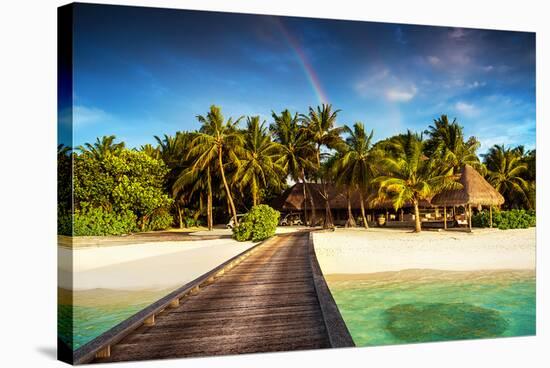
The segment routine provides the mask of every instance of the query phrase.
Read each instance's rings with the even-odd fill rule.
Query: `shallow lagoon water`
[[[75,350],[131,316],[166,295],[174,289],[157,290],[123,290],[97,289],[71,292],[64,289],[58,289],[59,300],[58,318],[60,337],[68,346]]]
[[[429,270],[405,270],[405,271],[368,274],[327,275],[327,282],[347,326],[357,346],[366,346],[462,339],[534,335],[536,331],[536,292],[534,271],[479,271],[457,272]]]
[[[535,271],[490,271],[456,272],[428,270],[406,270],[405,271],[368,274],[326,275],[327,282],[341,313],[357,346],[366,346],[489,337],[535,335]],[[173,289],[128,291],[99,289],[71,293],[67,290],[59,289],[59,317],[61,339],[74,349],[76,349],[170,292]]]

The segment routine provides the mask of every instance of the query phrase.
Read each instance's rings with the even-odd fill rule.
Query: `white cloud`
[[[73,108],[73,122],[74,126],[81,126],[100,123],[104,123],[113,120],[113,116],[101,109],[94,107],[89,107],[82,105],[75,105]]]
[[[492,65],[487,65],[481,68],[483,69],[483,70],[487,72],[489,72],[493,70],[494,68],[494,66]]]
[[[494,122],[486,124],[478,130],[477,134],[476,134],[481,144],[479,152],[484,153],[491,147],[496,144],[503,144],[506,146],[512,146],[523,145],[528,149],[535,149],[535,139],[536,135],[535,128],[536,124],[534,120],[527,119],[519,122],[513,122],[509,121],[503,122]]]
[[[462,101],[460,101],[455,104],[455,109],[459,112],[469,117],[477,115],[478,111],[478,109],[472,104],[467,103]]]
[[[415,97],[418,91],[418,89],[415,84],[407,80],[403,80],[394,74],[387,68],[374,68],[369,71],[366,77],[355,84],[356,91],[363,97],[374,97],[383,98],[391,102],[405,102],[409,101]]]
[[[453,30],[449,32],[448,36],[452,39],[460,39],[464,38],[467,34],[467,32],[465,29],[459,28],[454,28]]]
[[[428,56],[427,59],[430,64],[434,66],[436,66],[440,64],[441,63],[441,59],[439,57],[435,56]]]
[[[413,98],[414,98],[417,93],[417,89],[414,85],[406,89],[390,88],[386,91],[386,97],[389,101],[400,102],[405,102],[409,101]]]
[[[480,82],[476,80],[476,81],[473,82],[468,84],[468,88],[473,89],[481,87],[484,87],[486,84],[486,82]]]

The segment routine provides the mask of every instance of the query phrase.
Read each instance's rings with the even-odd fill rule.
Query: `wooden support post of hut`
[[[468,165],[465,165],[458,180],[462,187],[458,189],[444,191],[434,196],[431,201],[432,205],[453,206],[465,206],[468,228],[472,230],[472,205],[480,207],[483,206],[489,206],[490,214],[490,222],[492,222],[492,206],[501,206],[504,202],[504,197],[490,185],[475,169]]]
[[[443,214],[444,220],[444,227],[445,231],[447,228],[447,207],[445,206],[444,205],[443,210],[444,216]]]
[[[489,206],[489,227],[491,228],[493,227],[492,214],[492,206]]]
[[[467,207],[468,215],[468,226],[470,231],[472,231],[472,208],[470,203],[469,202]]]

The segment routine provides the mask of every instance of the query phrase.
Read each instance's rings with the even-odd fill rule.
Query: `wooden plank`
[[[161,359],[185,357],[213,356],[220,355],[271,352],[294,350],[299,350],[329,348],[327,341],[325,336],[314,338],[310,336],[301,336],[294,339],[293,345],[286,342],[281,342],[281,339],[273,339],[265,338],[253,343],[247,341],[246,343],[237,341],[229,346],[219,346],[216,344],[205,343],[199,344],[189,344],[183,355],[175,355],[173,347],[161,347],[150,352],[143,352],[138,349],[129,349],[111,356],[107,359],[98,359],[97,362],[116,362],[157,359]]]
[[[319,327],[315,328],[311,326],[323,326],[323,321],[322,316],[316,316],[289,320],[288,316],[284,319],[250,319],[245,323],[238,319],[215,325],[209,325],[198,326],[191,324],[185,324],[163,325],[161,329],[151,329],[138,334],[134,333],[118,345],[144,343],[148,345],[163,344],[167,342],[180,344],[187,343],[188,340],[203,339],[207,339],[214,340],[220,338],[228,337],[239,335],[242,339],[246,339],[260,335],[272,334],[273,335],[279,333],[288,335],[300,331],[307,329],[308,333],[315,334],[315,332],[323,334],[325,330]],[[182,334],[182,328],[185,328],[185,334]]]
[[[253,252],[249,252],[247,257],[238,256],[230,267],[218,268],[215,272],[219,277],[214,280],[205,279],[187,290],[189,295],[176,304],[173,297],[168,303],[165,311],[156,313],[154,325],[137,327],[111,347],[110,355],[96,358],[96,362],[123,361],[191,356],[202,356],[254,352],[281,351],[322,348],[327,348],[338,344],[343,347],[342,341],[330,336],[329,329],[335,330],[334,311],[322,303],[332,303],[335,309],[334,300],[326,298],[326,290],[319,296],[319,276],[324,283],[321,272],[312,269],[312,259],[315,255],[309,241],[309,233],[303,232],[278,236]]]
[[[230,262],[248,253],[252,249],[260,247],[273,240],[271,239],[258,244],[246,250],[217,267],[169,294],[115,326],[98,337],[82,346],[73,352],[73,364],[82,364],[91,362],[95,357],[96,353],[102,350],[106,347],[117,343],[128,334],[142,325],[147,318],[152,314],[158,313],[166,308],[173,299],[181,297],[187,294],[191,289],[207,280],[225,267]]]

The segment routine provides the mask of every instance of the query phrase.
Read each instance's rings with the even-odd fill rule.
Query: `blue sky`
[[[114,134],[132,147],[154,142],[153,135],[173,134],[178,130],[198,129],[197,114],[205,114],[211,104],[220,105],[225,116],[258,115],[269,122],[271,112],[288,108],[292,111],[302,112],[325,101],[340,109],[339,124],[351,124],[360,120],[380,139],[410,129],[422,132],[438,115],[447,114],[464,125],[466,136],[475,135],[482,143],[481,153],[494,144],[535,146],[535,34],[529,33],[300,18],[93,5],[78,5],[75,12],[74,35],[73,103],[74,145],[94,141],[97,136]]]

